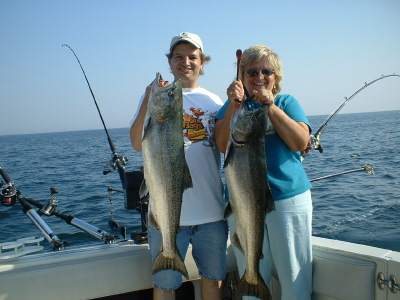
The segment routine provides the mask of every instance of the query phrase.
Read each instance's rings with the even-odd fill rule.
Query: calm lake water
[[[348,114],[340,114],[335,117],[322,135],[320,140],[325,152],[311,151],[303,163],[309,177],[313,179],[346,171],[360,169],[368,163],[374,167],[375,175],[370,175],[362,171],[333,177],[313,182],[312,190],[314,210],[312,235],[400,251],[400,111],[383,112]],[[104,129],[84,131],[0,136],[1,153],[0,165],[9,175],[23,196],[44,203],[49,199],[50,188],[54,187],[60,192],[56,195],[58,202],[57,210],[65,214],[77,217],[103,230],[111,232],[107,221],[111,219],[110,213],[114,209],[114,218],[120,225],[127,227],[128,234],[135,230],[141,231],[140,214],[135,210],[125,210],[122,193],[114,193],[110,202],[107,185],[121,190],[121,185],[117,171],[103,176],[103,171],[107,169],[104,159],[111,160],[111,152]],[[20,204],[10,207],[0,206],[0,242],[14,241],[18,238],[41,235],[38,230],[23,213]],[[42,217],[59,238],[72,246],[87,244],[100,241],[54,216]],[[130,158],[126,166],[127,171],[139,170],[142,165],[141,153],[136,153],[131,147],[129,137],[129,128],[109,129],[109,131],[119,154]],[[315,132],[327,116],[311,116],[309,119]],[[48,243],[44,240],[43,245],[48,247]]]

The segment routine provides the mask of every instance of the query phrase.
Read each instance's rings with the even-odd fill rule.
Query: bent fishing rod
[[[67,44],[63,44],[62,46],[68,47],[72,52],[77,60],[82,71],[86,81],[95,104],[102,123],[107,136],[108,141],[110,148],[112,152],[112,158],[111,162],[107,161],[107,165],[109,169],[108,171],[103,171],[104,176],[110,172],[111,172],[117,168],[119,175],[124,191],[125,204],[125,208],[130,209],[128,202],[129,196],[126,192],[129,190],[129,184],[128,180],[127,173],[124,166],[127,160],[127,157],[123,157],[117,154],[116,148],[110,135],[107,128],[99,107],[92,89],[88,79],[81,63],[79,59],[73,49]]]
[[[400,77],[400,75],[394,74],[390,74],[392,75],[382,75],[381,77],[374,80],[368,83],[365,83],[364,86],[359,89],[349,97],[345,97],[345,101],[335,110],[334,110],[322,124],[315,134],[310,137],[311,146],[313,149],[317,149],[321,153],[323,152],[323,148],[320,143],[320,138],[329,123],[336,115],[350,100],[367,87],[380,80],[390,77]]]
[[[108,131],[99,107],[92,89],[88,79],[81,63],[79,59],[73,49],[67,44],[61,45],[67,47],[71,50],[79,64],[80,67],[83,73],[96,107],[105,131],[107,136],[108,142],[112,152],[112,160],[106,162],[109,169],[108,171],[103,171],[104,176],[117,168],[122,185],[124,194],[124,205],[125,209],[136,209],[142,214],[142,218],[146,209],[142,206],[146,206],[149,204],[146,202],[141,200],[138,191],[138,181],[139,183],[139,187],[143,179],[143,173],[140,171],[126,172],[124,165],[125,165],[129,158],[121,156],[117,154],[115,146]],[[119,227],[119,225],[114,221],[110,227]]]
[[[119,175],[123,186],[126,179],[125,169],[124,166],[126,163],[127,159],[126,157],[122,157],[117,154],[115,146],[106,126],[102,115],[94,94],[82,65],[79,59],[74,51],[69,45],[65,44],[61,45],[67,47],[71,50],[78,62],[82,71],[88,86],[93,99],[100,117],[102,123],[107,136],[108,142],[112,152],[113,162],[111,165],[113,169],[118,168]],[[103,171],[104,175],[112,171],[110,167],[110,171]]]

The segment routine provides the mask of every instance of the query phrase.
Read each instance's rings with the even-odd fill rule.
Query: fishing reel
[[[108,161],[105,157],[104,159],[108,170],[103,171],[104,176],[105,175],[109,173],[114,171],[117,167],[117,164],[120,163],[124,166],[127,162],[129,160],[128,157],[125,157],[113,154],[111,159],[109,160]]]
[[[13,183],[11,182],[7,183],[3,189],[4,182],[3,184],[3,181],[0,185],[1,190],[0,191],[0,201],[3,206],[9,207],[15,205],[17,197],[17,191]]]
[[[41,215],[43,214],[47,216],[51,216],[55,210],[57,206],[57,204],[56,204],[58,201],[53,195],[58,193],[58,190],[54,188],[50,188],[51,193],[50,195],[50,199],[44,204],[42,208],[40,208],[38,212],[40,216]]]
[[[320,143],[320,135],[311,135],[310,138],[311,145],[309,146],[313,147],[311,148],[317,150],[321,153],[323,152],[323,148],[321,144]]]

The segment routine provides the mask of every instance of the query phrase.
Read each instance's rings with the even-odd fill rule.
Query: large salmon
[[[237,297],[247,295],[254,296],[264,300],[272,299],[270,292],[259,272],[259,261],[262,257],[262,247],[266,213],[274,209],[274,205],[267,178],[267,170],[264,139],[267,123],[267,107],[263,106],[252,111],[247,109],[246,101],[242,101],[241,105],[232,117],[230,124],[231,133],[226,152],[224,164],[226,180],[229,193],[229,203],[226,213],[227,217],[231,211],[235,216],[235,232],[231,242],[245,255],[247,266],[235,292]]]
[[[162,270],[170,269],[178,271],[188,278],[188,273],[181,255],[177,247],[176,238],[179,228],[182,199],[182,194],[186,188],[192,187],[192,181],[188,166],[185,158],[183,134],[183,106],[182,85],[180,79],[165,87],[160,87],[161,76],[158,72],[156,78],[152,83],[143,130],[142,147],[144,166],[144,181],[140,190],[142,197],[148,189],[150,196],[150,208],[149,223],[159,230],[162,236],[162,245],[153,263],[153,274]]]

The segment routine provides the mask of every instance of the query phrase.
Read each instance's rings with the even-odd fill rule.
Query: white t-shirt
[[[224,219],[225,204],[223,194],[223,186],[220,175],[221,164],[220,159],[220,152],[213,139],[214,133],[214,117],[223,104],[222,100],[216,95],[203,88],[196,88],[192,89],[182,88],[184,117],[183,133],[185,144],[185,156],[192,177],[193,187],[186,190],[183,194],[183,199],[180,222],[181,226],[195,225],[218,221]],[[136,113],[133,119],[135,121],[144,97],[144,94],[141,99]],[[151,199],[150,201],[150,210],[151,208]]]

